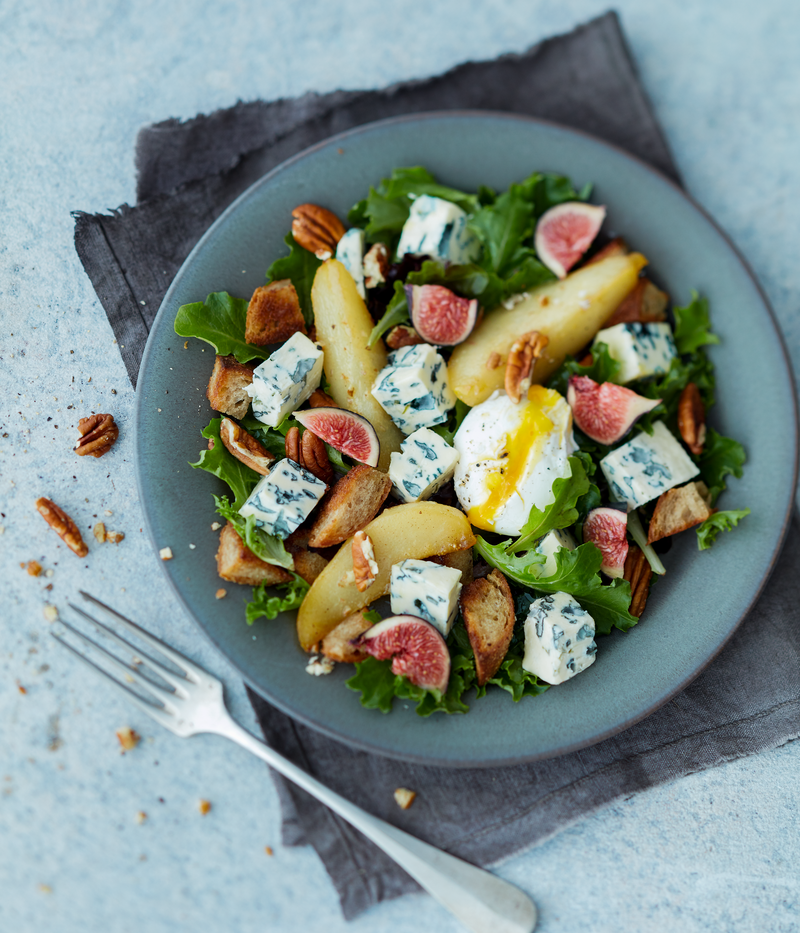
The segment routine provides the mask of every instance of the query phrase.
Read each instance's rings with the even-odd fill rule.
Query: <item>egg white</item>
[[[572,412],[565,399],[553,390],[533,385],[528,395],[516,405],[503,391],[496,391],[485,401],[470,410],[455,436],[453,445],[460,455],[454,476],[455,492],[471,523],[478,528],[512,536],[518,535],[534,504],[540,510],[553,502],[552,486],[555,479],[570,476],[568,457],[577,449],[572,432]]]

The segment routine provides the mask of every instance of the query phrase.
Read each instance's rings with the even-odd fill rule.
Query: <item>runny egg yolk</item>
[[[509,498],[513,496],[529,465],[538,462],[547,439],[556,426],[544,411],[560,402],[561,396],[556,392],[539,385],[532,385],[528,393],[528,401],[517,429],[513,433],[505,434],[504,445],[497,457],[503,460],[503,465],[487,477],[486,486],[490,494],[482,503],[469,509],[468,518],[474,526],[487,530],[494,530],[495,520]]]

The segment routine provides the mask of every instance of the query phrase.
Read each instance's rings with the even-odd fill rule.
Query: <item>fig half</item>
[[[370,422],[362,416],[339,407],[319,407],[313,409],[293,412],[293,416],[302,425],[338,451],[372,467],[376,467],[380,456],[380,443],[376,432]]]
[[[539,218],[534,235],[534,246],[540,261],[560,279],[565,278],[570,269],[581,259],[599,232],[606,215],[605,207],[590,205],[583,202],[572,201],[560,204],[548,210]]]
[[[459,296],[444,286],[428,284],[426,285],[406,285],[405,290],[411,318],[415,329],[425,342],[438,346],[450,346],[462,343],[474,329],[478,311],[478,299],[470,300]]]
[[[426,690],[434,690],[444,694],[447,688],[450,674],[450,655],[444,639],[435,627],[418,617],[407,615],[390,617],[378,623],[354,640],[352,644],[379,660],[392,659],[391,669],[394,674],[404,676],[412,683]]]
[[[596,545],[601,552],[603,560],[600,570],[611,578],[621,578],[624,573],[624,565],[628,553],[627,532],[627,511],[612,506],[597,508],[589,512],[583,527],[584,542],[590,542]]]
[[[660,403],[662,399],[648,399],[624,387],[608,382],[600,384],[585,376],[572,376],[569,380],[567,400],[572,410],[575,425],[591,439],[606,445],[615,443],[623,438],[642,415],[652,410]]]

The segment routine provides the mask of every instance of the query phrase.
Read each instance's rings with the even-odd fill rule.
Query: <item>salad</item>
[[[501,193],[483,187],[473,194],[442,185],[423,167],[395,169],[350,210],[346,223],[322,205],[304,204],[294,209],[288,255],[275,260],[250,300],[219,292],[178,309],[175,331],[213,344],[217,354],[207,393],[216,416],[202,432],[208,443],[195,466],[223,479],[230,493],[213,497],[222,525],[216,566],[222,579],[254,587],[245,611],[247,624],[297,609],[298,643],[312,655],[306,671],[322,675],[341,662],[356,665],[347,683],[365,706],[389,712],[395,697],[415,702],[418,714],[468,711],[465,696],[501,687],[516,701],[562,683],[596,662],[599,636],[637,625],[673,535],[695,528],[700,551],[749,513],[716,507],[729,475],[740,477],[745,459],[743,447],[705,424],[714,399],[714,372],[704,347],[720,342],[710,329],[708,301],[694,293],[686,306],[675,305],[643,272],[648,259],[605,231],[606,208],[590,203],[591,186],[576,190],[566,177],[537,172]]]

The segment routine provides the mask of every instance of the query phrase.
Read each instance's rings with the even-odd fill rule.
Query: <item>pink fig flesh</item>
[[[373,467],[377,466],[380,454],[380,444],[377,434],[369,421],[361,415],[339,408],[319,407],[313,409],[293,412],[293,416],[301,424],[335,449],[361,462]]]
[[[622,439],[642,415],[652,410],[660,403],[661,399],[648,399],[624,387],[608,382],[600,384],[585,376],[572,376],[569,380],[567,400],[572,410],[575,425],[590,438],[602,444],[612,444]]]
[[[437,629],[422,619],[408,615],[389,617],[368,629],[357,641],[360,648],[377,659],[382,660],[392,658],[391,670],[395,674],[406,677],[412,683],[426,690],[446,691],[450,674],[450,655],[444,639]]]
[[[603,559],[601,571],[611,578],[619,578],[623,577],[625,560],[628,554],[627,531],[627,514],[622,510],[611,507],[602,507],[590,511],[583,526],[583,534],[584,542],[590,542],[596,545],[601,552]]]
[[[565,278],[570,269],[581,259],[599,232],[606,214],[605,207],[590,205],[583,202],[565,202],[547,210],[538,220],[534,237],[534,247],[541,262],[561,279]]]
[[[467,338],[475,326],[478,310],[478,300],[462,298],[443,286],[430,284],[421,286],[408,284],[405,288],[413,326],[425,342],[438,346],[449,346],[459,344]]]

